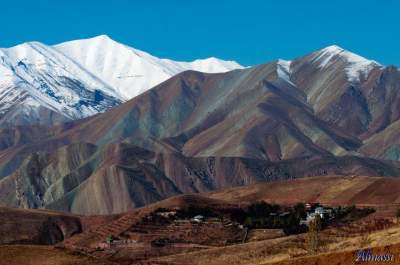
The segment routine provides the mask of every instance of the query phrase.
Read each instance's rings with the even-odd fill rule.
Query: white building
[[[200,215],[198,215],[194,216],[191,220],[194,222],[195,222],[199,223],[204,221],[204,216]]]

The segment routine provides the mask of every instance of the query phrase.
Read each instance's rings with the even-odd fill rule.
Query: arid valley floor
[[[322,176],[280,182],[256,184],[248,186],[227,189],[216,192],[178,196],[121,214],[102,216],[78,216],[41,210],[1,209],[1,228],[0,264],[53,264],[158,264],[162,265],[173,264],[277,264],[311,264],[336,265],[354,264],[358,249],[371,249],[373,253],[391,253],[396,261],[400,259],[400,227],[395,217],[400,198],[396,191],[400,185],[400,181],[395,178],[365,177],[359,176]],[[245,234],[228,216],[228,209],[243,208],[258,201],[290,206],[299,202],[318,202],[324,205],[343,207],[353,205],[361,209],[365,207],[374,208],[375,212],[361,218],[335,224],[328,225],[319,232],[319,245],[316,253],[310,253],[307,244],[308,232],[286,236],[280,229],[248,229]],[[178,210],[189,207],[207,207],[222,213],[222,219],[208,218],[199,223],[182,220],[166,223],[147,218],[161,209]],[[116,242],[107,247],[106,241],[111,234]]]

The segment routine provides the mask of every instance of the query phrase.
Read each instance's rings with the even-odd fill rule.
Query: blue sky
[[[9,47],[22,42],[34,40],[52,44],[74,39],[92,37],[103,33],[118,41],[161,57],[179,60],[188,60],[213,56],[225,59],[233,59],[245,65],[259,64],[278,58],[290,59],[329,45],[335,44],[369,58],[374,59],[384,64],[394,64],[400,67],[400,1],[392,0],[337,0],[333,1],[311,0],[296,1],[268,0],[247,0],[243,1],[227,0],[203,0],[199,1],[179,0],[159,0],[147,1],[111,0],[107,1],[97,0],[21,0],[17,1],[3,1],[0,18],[0,47]]]

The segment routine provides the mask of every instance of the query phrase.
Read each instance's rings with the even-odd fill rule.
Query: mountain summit
[[[161,59],[140,50],[132,48],[117,42],[105,35],[101,35],[96,37],[88,39],[78,40],[62,43],[53,47],[81,65],[110,85],[115,88],[125,101],[132,98],[178,73],[187,70],[192,70],[209,73],[213,73],[226,72],[235,69],[239,69],[244,67],[233,61],[224,61],[213,57],[202,60],[196,60],[192,62],[180,62],[167,59]]]
[[[367,77],[370,71],[375,67],[383,67],[375,61],[367,59],[356,54],[346,50],[336,45],[332,45],[318,51],[314,53],[314,63],[318,63],[320,68],[330,67],[335,67],[335,63],[341,62],[346,64],[345,69],[348,77],[350,81],[360,81],[360,78]]]
[[[213,73],[218,72],[224,72],[242,67],[236,63],[212,58],[190,62],[177,62],[166,59],[160,59],[142,51],[127,46],[114,41],[105,35],[89,39],[72,41],[53,46],[49,46],[38,42],[24,43],[11,48],[0,49],[0,127],[11,125],[38,124],[49,125],[86,117],[105,111],[145,91],[178,73],[187,70],[194,70]]]

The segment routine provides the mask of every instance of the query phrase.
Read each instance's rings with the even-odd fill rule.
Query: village
[[[174,252],[178,248],[206,248],[210,246],[223,246],[248,242],[263,238],[281,237],[293,234],[307,233],[309,226],[313,221],[318,220],[321,229],[342,222],[350,222],[374,212],[372,208],[360,209],[353,206],[347,207],[333,207],[325,206],[319,203],[301,203],[291,206],[284,206],[262,202],[256,202],[245,208],[218,209],[195,207],[190,207],[183,209],[168,209],[160,208],[143,218],[141,222],[133,226],[128,230],[117,236],[111,235],[103,242],[98,245],[96,250],[99,251],[128,248],[133,249],[155,249],[160,252]]]

